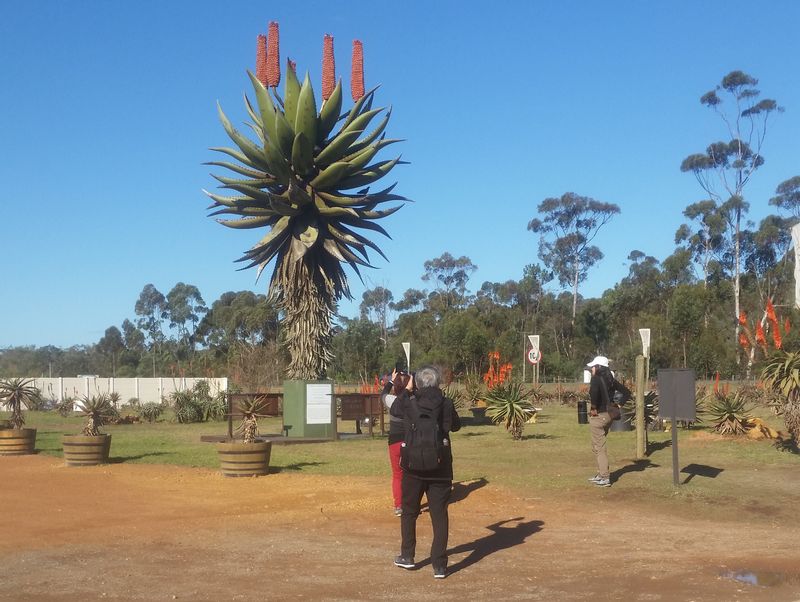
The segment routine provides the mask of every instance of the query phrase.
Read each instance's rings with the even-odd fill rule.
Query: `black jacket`
[[[591,409],[596,410],[600,413],[607,411],[607,406],[608,402],[613,400],[615,391],[619,391],[623,395],[623,399],[628,400],[631,396],[631,392],[626,387],[616,380],[608,368],[603,367],[599,367],[591,377],[589,391]]]
[[[437,411],[441,406],[441,430],[444,436],[448,441],[446,448],[448,452],[438,470],[422,475],[414,474],[410,475],[425,480],[452,480],[453,476],[452,465],[452,445],[449,434],[461,429],[460,419],[456,411],[452,400],[446,398],[438,387],[427,387],[418,390],[415,395],[416,401],[421,411]],[[404,391],[391,406],[390,415],[405,420],[410,407],[410,398],[408,392]]]

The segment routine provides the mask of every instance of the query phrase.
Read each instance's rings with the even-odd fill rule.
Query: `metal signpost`
[[[688,369],[658,369],[659,412],[671,416],[673,474],[673,482],[675,486],[679,485],[678,447],[677,432],[677,420],[696,421],[695,378],[695,371]]]
[[[532,372],[533,384],[537,385],[539,381],[539,366],[542,356],[541,350],[539,346],[540,335],[528,335],[528,339],[532,347],[526,352],[526,361],[533,366]],[[523,383],[525,379],[524,372],[524,363],[523,366]]]

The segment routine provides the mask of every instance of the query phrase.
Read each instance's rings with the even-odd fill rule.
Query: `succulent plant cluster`
[[[222,225],[237,229],[267,229],[265,235],[238,260],[246,264],[243,269],[257,266],[259,276],[265,267],[275,261],[269,289],[284,311],[283,335],[290,353],[289,378],[321,378],[331,358],[328,343],[331,333],[330,319],[341,296],[350,296],[344,265],[349,265],[360,277],[359,266],[370,266],[369,248],[386,258],[378,246],[361,233],[365,230],[389,235],[376,221],[397,211],[407,199],[392,192],[395,185],[374,192],[370,187],[400,163],[400,158],[376,161],[377,152],[398,141],[384,136],[392,110],[372,107],[375,90],[363,91],[363,56],[360,42],[354,43],[352,90],[354,105],[343,111],[342,81],[334,83],[333,37],[324,37],[322,103],[319,109],[308,73],[300,84],[291,61],[287,63],[283,96],[277,90],[280,79],[277,23],[270,23],[269,36],[258,36],[256,76],[248,71],[254,92],[255,106],[244,96],[254,140],[238,131],[219,107],[220,121],[237,148],[213,148],[235,160],[209,163],[233,171],[237,177],[214,176],[223,188],[236,193],[228,196],[205,191],[214,203],[209,207]],[[402,204],[380,208],[393,200]]]

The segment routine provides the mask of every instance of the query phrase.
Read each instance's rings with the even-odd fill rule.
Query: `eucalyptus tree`
[[[791,216],[793,224],[800,222],[800,176],[795,176],[778,185],[776,189],[776,195],[770,199],[769,204],[777,207],[786,212]]]
[[[170,327],[177,328],[183,343],[191,352],[194,347],[194,337],[197,326],[202,317],[208,310],[198,288],[194,285],[178,282],[166,295],[165,315],[169,322]],[[191,331],[187,324],[191,323]]]
[[[740,305],[741,251],[741,235],[742,219],[749,209],[749,204],[745,201],[744,190],[754,173],[764,162],[762,150],[766,135],[769,118],[772,114],[783,110],[774,99],[759,99],[758,80],[744,72],[737,70],[726,74],[716,88],[702,95],[700,99],[701,104],[713,110],[725,126],[725,139],[710,144],[704,152],[690,155],[683,160],[680,167],[681,171],[692,173],[701,187],[717,205],[721,214],[727,223],[728,239],[733,251],[733,275],[735,340],[738,344]]]
[[[124,342],[126,349],[133,352],[142,353],[145,349],[145,337],[141,330],[137,328],[135,324],[128,319],[125,319],[121,325]]]
[[[682,363],[684,368],[688,367],[688,357],[687,352],[691,340],[699,335],[703,329],[703,321],[706,314],[706,308],[708,304],[708,291],[704,288],[700,288],[699,285],[681,284],[673,292],[670,298],[669,309],[669,324],[676,338],[680,341],[681,347]]]
[[[675,245],[684,243],[691,252],[694,261],[700,264],[703,275],[703,282],[704,288],[708,288],[708,280],[711,269],[711,263],[723,250],[725,231],[725,220],[715,201],[708,199],[691,204],[683,211],[683,215],[690,220],[690,224],[682,224],[675,233]]]
[[[152,284],[146,284],[139,296],[134,307],[136,315],[139,316],[137,327],[145,333],[149,339],[152,358],[153,377],[156,377],[156,353],[161,347],[164,341],[163,322],[166,317],[166,297]]]
[[[591,244],[601,228],[621,211],[617,205],[596,200],[592,198],[568,192],[559,197],[546,198],[538,205],[537,210],[542,217],[533,219],[528,223],[527,230],[540,234],[539,249],[539,256],[547,267],[551,269],[558,279],[562,286],[570,286],[572,291],[572,324],[574,328],[577,306],[579,284],[585,280],[591,267],[603,258],[603,254],[597,246]]]
[[[429,305],[441,315],[452,309],[463,307],[468,302],[467,287],[470,276],[478,269],[467,256],[456,257],[445,251],[441,256],[424,262],[424,273],[422,277],[423,282],[434,282],[434,290],[429,297]]]
[[[395,311],[404,312],[418,309],[426,298],[426,295],[424,291],[417,289],[407,289],[399,301],[390,303],[390,308]]]
[[[380,286],[365,291],[362,295],[362,301],[359,307],[362,318],[366,318],[374,321],[380,326],[381,332],[381,338],[385,347],[387,343],[388,319],[389,310],[391,309],[394,298],[392,292],[384,287]]]
[[[95,349],[104,357],[110,357],[111,361],[111,376],[116,377],[117,367],[117,361],[119,356],[125,349],[125,343],[121,331],[115,326],[111,326],[105,330],[104,335],[98,342]]]
[[[381,365],[382,359],[383,346],[380,340],[380,326],[363,317],[352,319],[342,318],[342,328],[337,330],[333,339],[333,345],[335,349],[335,359],[332,366],[338,376],[350,379],[356,378],[363,382],[371,382],[374,375],[386,370],[387,366]]]
[[[408,200],[392,192],[393,186],[374,192],[370,186],[389,173],[401,158],[372,162],[380,150],[399,140],[385,138],[384,133],[391,111],[385,111],[376,127],[369,124],[386,109],[372,107],[376,90],[364,91],[362,44],[356,40],[353,45],[352,108],[343,111],[343,84],[335,78],[333,58],[333,37],[326,36],[323,70],[322,103],[319,109],[308,73],[301,84],[290,60],[285,71],[286,78],[283,96],[277,90],[281,77],[276,23],[270,23],[270,37],[259,36],[256,75],[248,73],[257,103],[245,102],[255,140],[240,133],[219,108],[220,121],[236,148],[213,148],[235,160],[210,162],[233,172],[234,177],[214,175],[223,188],[235,192],[234,197],[210,193],[212,215],[233,216],[219,223],[235,229],[265,229],[264,236],[241,257],[244,268],[257,267],[259,274],[272,263],[269,293],[282,310],[282,335],[291,357],[287,373],[289,379],[316,379],[324,376],[331,359],[332,316],[341,297],[351,297],[344,266],[348,265],[359,276],[359,266],[371,267],[369,249],[385,257],[379,247],[358,230],[387,233],[376,221],[397,211],[403,204],[377,210],[383,203]]]
[[[758,301],[757,306],[762,308],[768,298],[781,298],[780,293],[785,293],[791,285],[792,274],[786,270],[790,247],[792,243],[791,228],[794,218],[785,218],[774,215],[769,215],[761,221],[757,230],[742,230],[742,245],[743,265],[745,273],[752,276]]]
[[[213,302],[210,309],[203,318],[197,328],[198,335],[209,345],[226,354],[236,343],[245,343],[251,345],[262,345],[266,342],[277,338],[278,328],[278,309],[276,304],[269,300],[267,296],[250,291],[228,292],[222,294],[219,299]]]

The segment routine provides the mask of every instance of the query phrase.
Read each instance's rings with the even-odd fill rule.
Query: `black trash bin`
[[[589,424],[588,415],[588,409],[587,407],[588,403],[585,399],[577,402],[578,422],[580,424]]]

